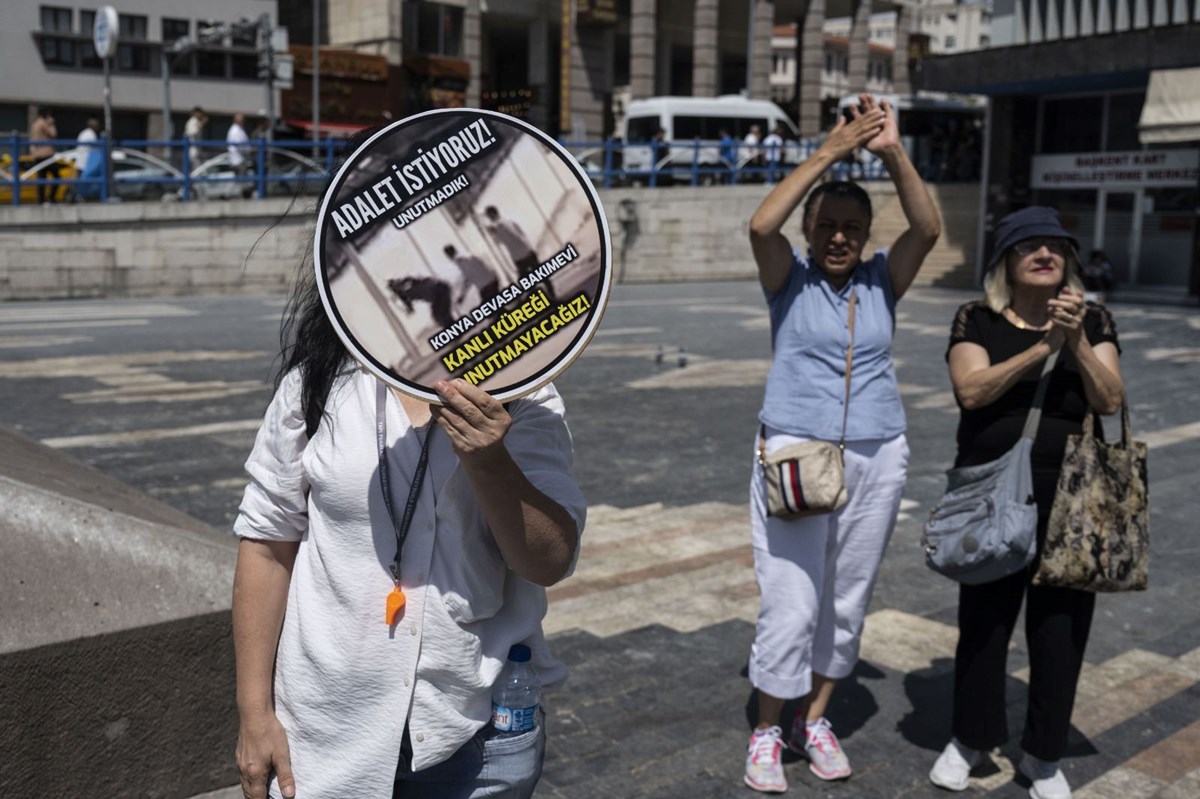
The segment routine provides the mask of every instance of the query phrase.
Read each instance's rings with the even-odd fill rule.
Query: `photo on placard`
[[[436,402],[433,386],[438,380],[460,377],[503,399],[520,396],[545,384],[574,360],[595,331],[608,298],[612,269],[607,225],[595,189],[568,153],[537,129],[504,115],[471,109],[433,111],[394,123],[369,139],[342,167],[322,201],[314,249],[319,287],[332,322],[353,355],[384,380],[414,396]]]

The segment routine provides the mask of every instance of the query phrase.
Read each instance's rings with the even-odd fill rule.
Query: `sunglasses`
[[[1012,246],[1012,250],[1019,256],[1023,257],[1031,255],[1041,250],[1044,245],[1050,253],[1064,257],[1071,253],[1073,248],[1068,240],[1060,238],[1034,238],[1021,241]]]

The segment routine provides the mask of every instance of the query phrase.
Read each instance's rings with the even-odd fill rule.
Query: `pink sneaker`
[[[781,727],[773,726],[765,729],[756,729],[750,736],[746,761],[744,781],[751,788],[759,792],[782,793],[787,791],[787,784],[782,765],[781,756],[783,747]]]
[[[794,718],[789,748],[798,753],[805,755],[810,762],[810,771],[819,778],[825,780],[838,780],[847,778],[853,773],[847,758],[832,730],[830,723],[824,717],[811,725],[807,724],[803,714],[797,714]]]

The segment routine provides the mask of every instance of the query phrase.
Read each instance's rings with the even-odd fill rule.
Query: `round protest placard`
[[[562,372],[583,350],[600,322],[609,295],[612,271],[608,227],[594,187],[569,153],[536,128],[503,114],[473,109],[447,109],[424,113],[393,123],[372,136],[346,160],[323,198],[316,227],[314,257],[318,284],[329,318],[354,357],[387,383],[426,402],[440,402],[433,388],[436,381],[461,377],[503,401],[532,392]]]

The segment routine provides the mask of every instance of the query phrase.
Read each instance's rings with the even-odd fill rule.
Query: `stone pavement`
[[[565,689],[547,698],[551,742],[538,797],[720,797],[753,795],[741,785],[742,759],[753,707],[745,670],[758,598],[750,563],[746,498],[754,420],[770,355],[765,311],[758,288],[749,282],[619,287],[596,340],[560,382],[576,443],[576,471],[592,506],[577,574],[553,589],[546,626],[556,652],[573,670]],[[229,526],[244,479],[240,469],[270,391],[265,387],[280,305],[277,298],[224,298],[137,302],[0,305],[0,424],[16,427],[220,528]],[[1065,768],[1079,799],[1200,798],[1200,569],[1198,473],[1200,469],[1200,311],[1114,303],[1135,434],[1151,444],[1152,585],[1145,593],[1100,597]],[[956,594],[953,584],[924,570],[918,532],[953,456],[956,410],[942,361],[949,322],[967,292],[916,290],[901,302],[895,348],[913,455],[903,511],[879,580],[857,670],[839,689],[829,715],[857,770],[847,783],[821,784],[797,761],[787,767],[792,796],[945,797],[925,776],[948,734]],[[1013,779],[1011,746],[980,772],[966,796],[1024,797],[1027,789]],[[1010,729],[1019,734],[1025,698],[1026,649],[1018,633],[1009,658]]]

